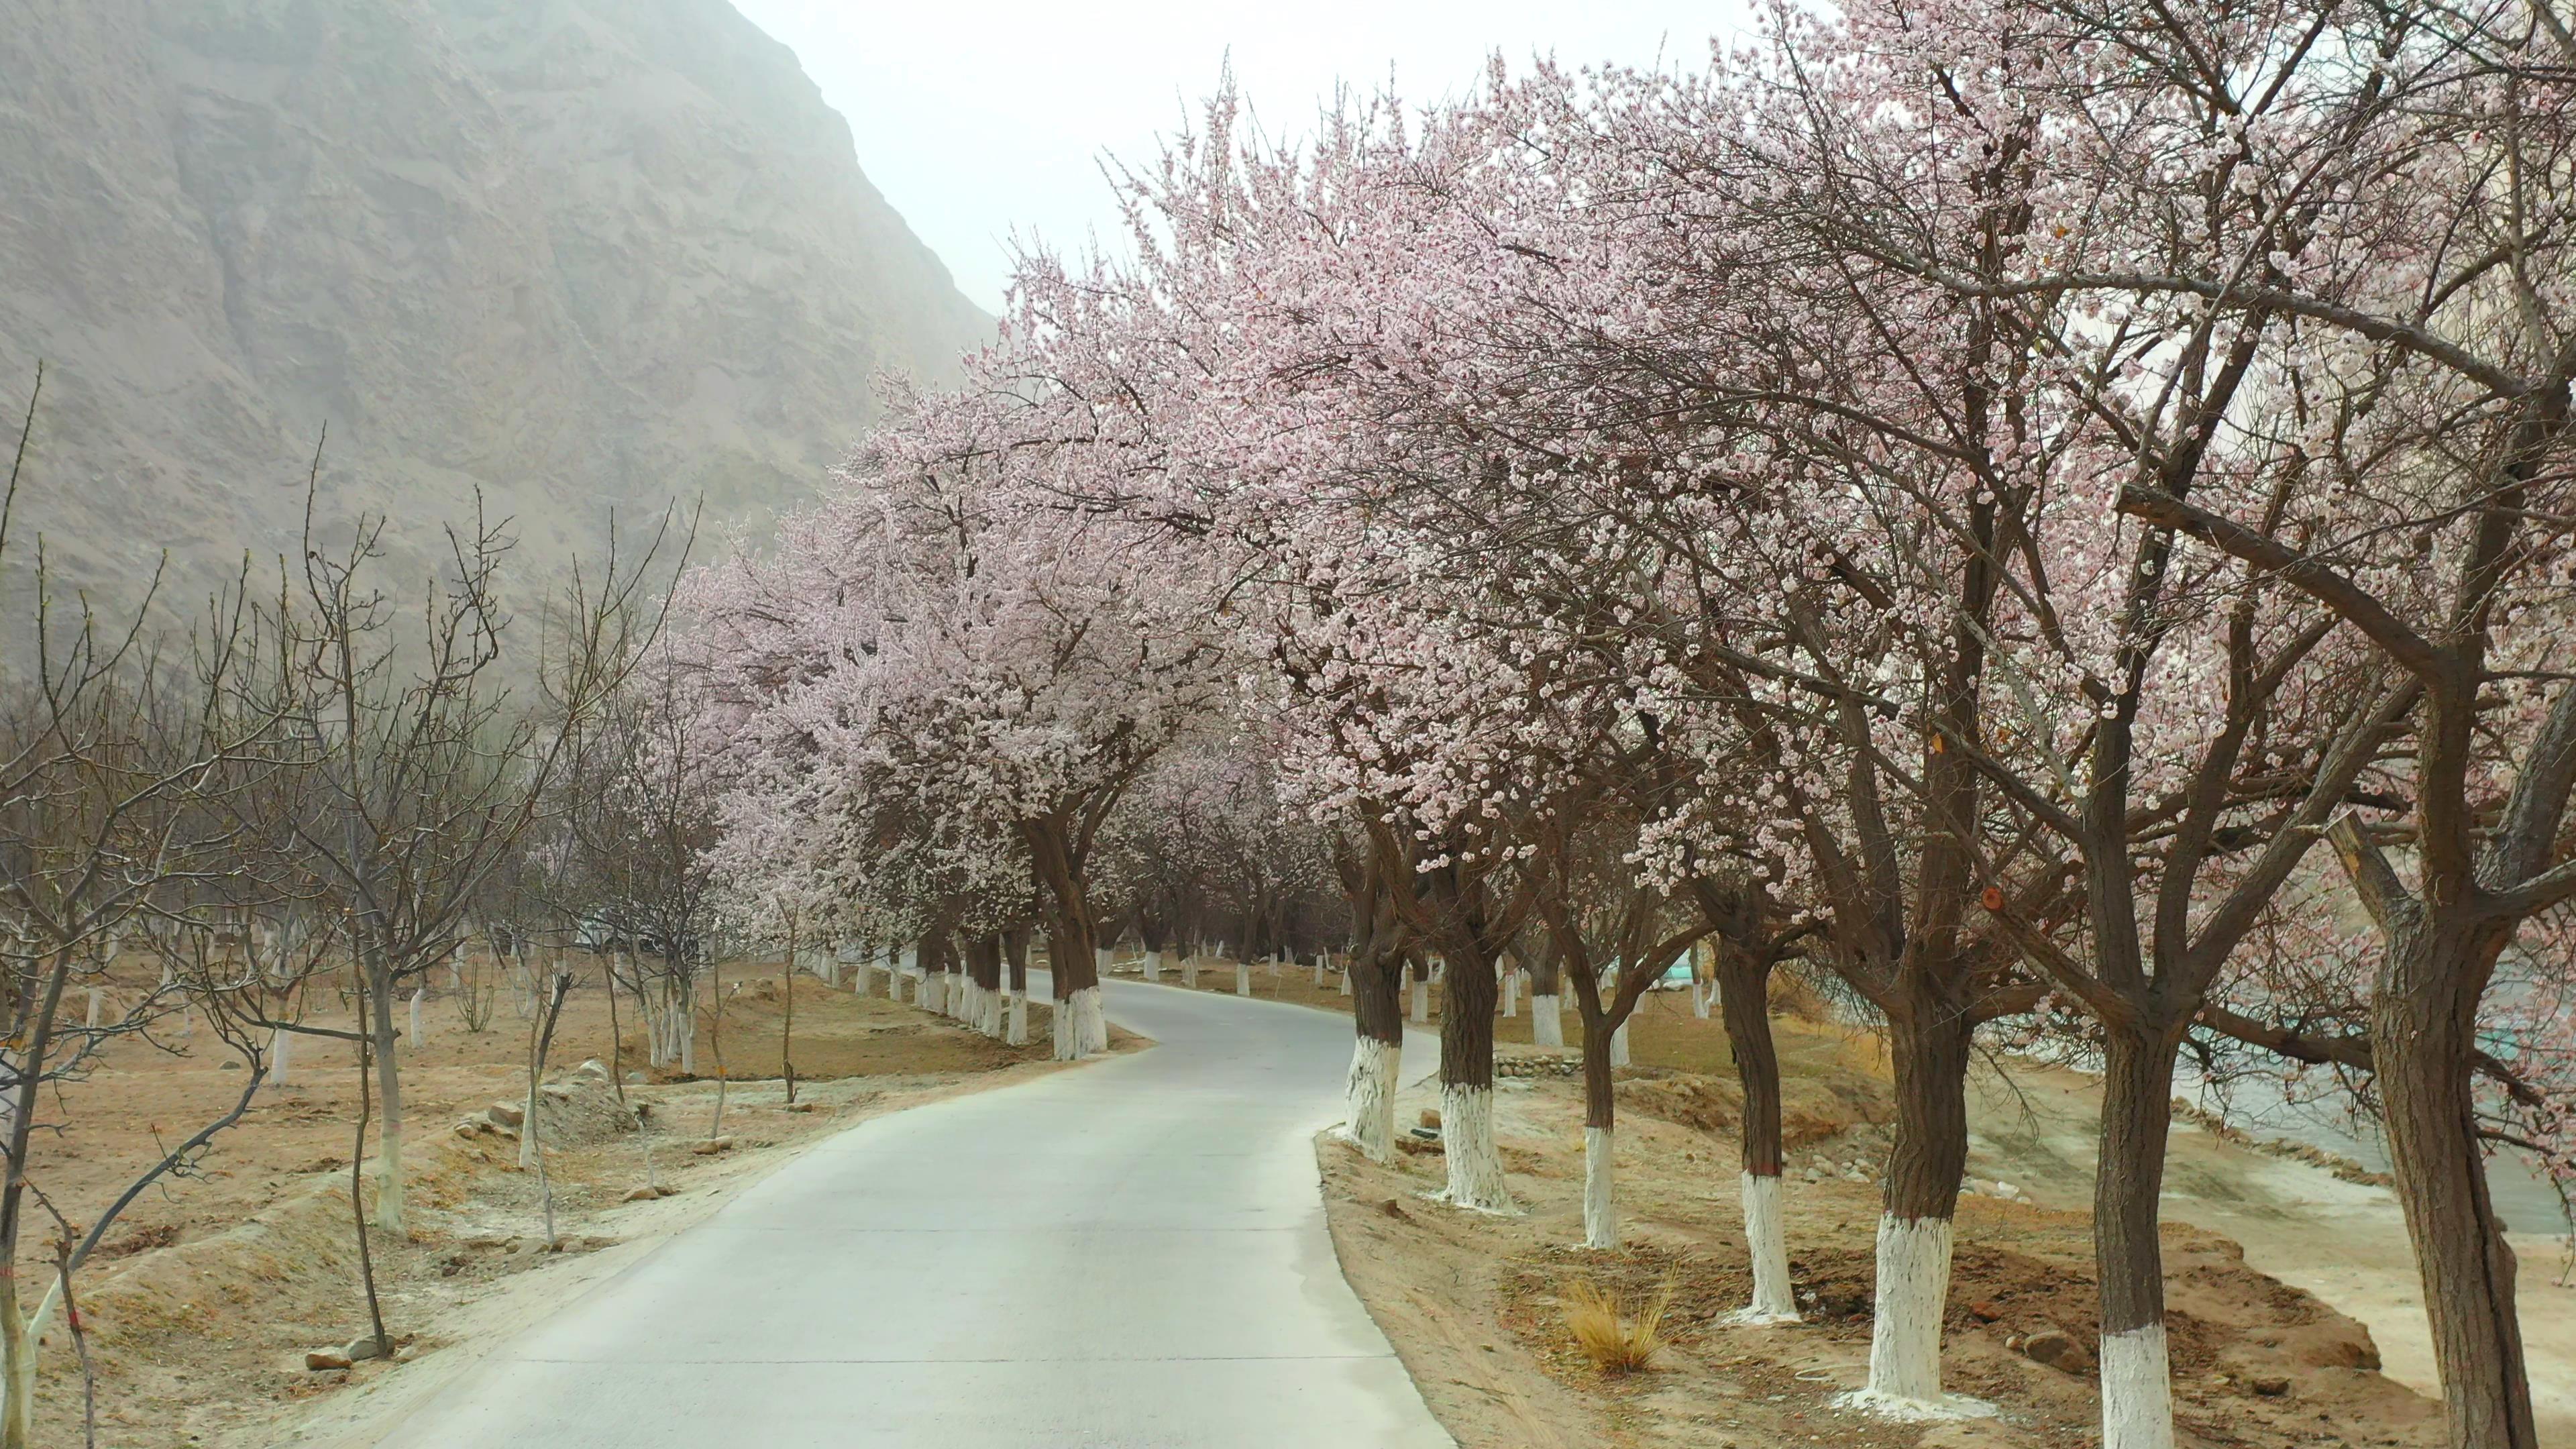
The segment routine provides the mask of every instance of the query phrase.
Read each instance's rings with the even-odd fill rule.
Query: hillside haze
[[[166,546],[195,579],[294,544],[316,438],[328,423],[321,510],[334,522],[369,507],[392,515],[406,561],[436,550],[436,523],[470,518],[476,489],[539,560],[596,551],[612,506],[624,520],[703,495],[712,521],[752,523],[810,491],[877,411],[881,370],[941,381],[992,328],[857,168],[850,132],[787,51],[720,0],[0,0],[0,391],[14,426],[38,358],[48,369],[20,511],[72,578],[129,582]]]

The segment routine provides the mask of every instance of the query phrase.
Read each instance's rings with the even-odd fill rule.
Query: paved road
[[[1110,1018],[1162,1043],[1147,1051],[873,1120],[827,1141],[491,1356],[385,1442],[386,1449],[692,1449],[919,1446],[923,1449],[1255,1449],[1448,1449],[1453,1446],[1341,1276],[1326,1233],[1309,1138],[1339,1116],[1350,1027],[1311,1010],[1138,984],[1109,985]],[[1430,1052],[1414,1051],[1406,1076],[1419,1077]]]

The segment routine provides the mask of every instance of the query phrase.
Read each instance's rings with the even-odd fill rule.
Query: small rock
[[[341,1350],[342,1357],[353,1363],[383,1357],[378,1341],[369,1333],[355,1338]]]
[[[726,1137],[717,1137],[693,1142],[689,1149],[694,1155],[709,1156],[728,1151],[733,1145],[733,1139]]]
[[[624,1194],[623,1201],[630,1202],[656,1200],[663,1195],[662,1190],[654,1186],[639,1186]]]
[[[1991,1323],[1998,1321],[2002,1315],[2000,1308],[1989,1300],[1972,1300],[1967,1305],[1968,1313],[1980,1322]]]
[[[306,1370],[311,1371],[345,1370],[352,1366],[352,1361],[337,1349],[319,1349],[306,1352],[304,1359]]]
[[[2290,1381],[2284,1376],[2265,1376],[2255,1378],[2250,1381],[2250,1386],[2256,1394],[2267,1397],[2279,1397],[2287,1394],[2290,1387]]]
[[[1442,1123],[1441,1115],[1438,1109],[1432,1108],[1426,1108],[1421,1111],[1418,1118],[1418,1125],[1425,1128],[1437,1129],[1441,1127]]]
[[[230,1071],[242,1070],[242,1064],[235,1060],[226,1059],[219,1064],[219,1070]]]
[[[820,1110],[819,1104],[811,1101],[786,1104],[785,1110],[798,1113],[812,1113]]]
[[[1382,1202],[1381,1210],[1385,1215],[1398,1220],[1410,1221],[1410,1216],[1402,1206],[1399,1199],[1391,1197]]]
[[[516,1128],[523,1125],[525,1118],[524,1106],[503,1102],[495,1102],[485,1113],[487,1119],[498,1126]]]
[[[639,1070],[628,1070],[625,1075],[625,1082],[629,1085],[639,1085],[645,1082],[645,1074]]]
[[[2021,1345],[2021,1352],[2033,1361],[2070,1373],[2080,1372],[2085,1366],[2085,1356],[2082,1348],[2071,1335],[2053,1326],[2031,1333]]]
[[[609,1075],[607,1067],[596,1059],[586,1059],[575,1070],[575,1075],[590,1077],[602,1083],[606,1082]]]

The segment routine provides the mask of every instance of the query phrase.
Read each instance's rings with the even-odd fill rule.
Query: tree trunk
[[[1509,1211],[1512,1207],[1493,1130],[1494,1020],[1498,996],[1490,959],[1477,949],[1481,942],[1451,942],[1447,954],[1455,966],[1445,974],[1441,1028],[1442,1133],[1448,1178],[1442,1197],[1457,1206],[1487,1211]]]
[[[1957,1007],[1919,990],[1889,1013],[1889,1039],[1894,1065],[1895,1127],[1883,1192],[1884,1211],[1878,1232],[1875,1316],[1867,1397],[1900,1408],[1945,1405],[1940,1383],[1940,1345],[1952,1250],[1952,1221],[1967,1152],[1965,1091],[1972,1027]]]
[[[1027,978],[1028,936],[1024,930],[1014,929],[1002,933],[1001,944],[1007,971],[1007,987],[1010,998],[1004,1038],[1006,1045],[1023,1046],[1027,1041],[1028,995]]]
[[[2169,1138],[2176,1041],[2155,1033],[2115,1027],[2108,1029],[2095,1198],[2097,1277],[2101,1298],[2100,1370],[2103,1449],[2172,1449],[2174,1440],[2158,1206]]]
[[[2516,1302],[2516,1258],[2493,1207],[2475,1119],[2472,1085],[2477,1006],[2505,936],[2436,920],[2405,923],[2385,936],[2386,953],[2369,1023],[2377,1083],[2382,1099],[2394,1184],[2416,1256],[2443,1394],[2447,1442],[2454,1449],[2536,1449],[2537,1437]]]
[[[394,983],[380,959],[368,968],[374,978],[366,994],[373,1019],[374,1052],[379,1100],[379,1151],[374,1226],[399,1240],[407,1236],[404,1217],[404,1122],[393,1010]]]
[[[1583,1222],[1585,1247],[1609,1252],[1620,1247],[1615,1204],[1615,1093],[1608,1031],[1600,1029],[1607,1023],[1600,1014],[1587,1014],[1583,1059],[1585,1105]]]
[[[1356,1037],[1347,1090],[1347,1136],[1371,1159],[1386,1163],[1392,1156],[1395,1101],[1404,1033],[1397,976],[1401,958],[1375,951],[1353,955],[1349,966]]]
[[[1565,1045],[1563,1033],[1563,1004],[1560,962],[1552,945],[1542,943],[1528,952],[1527,965],[1531,982],[1530,1010],[1533,1045],[1561,1048]]]
[[[1743,1093],[1741,1187],[1746,1237],[1754,1281],[1752,1303],[1735,1316],[1743,1323],[1787,1323],[1799,1321],[1787,1254],[1781,1202],[1783,1170],[1781,1071],[1767,1011],[1769,963],[1726,944],[1716,946],[1718,1006]]]
[[[1057,1060],[1078,1060],[1105,1050],[1107,1043],[1090,923],[1083,912],[1069,910],[1052,922],[1049,949],[1054,1004],[1054,1053]]]

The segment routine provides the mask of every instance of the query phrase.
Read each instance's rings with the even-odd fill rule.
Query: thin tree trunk
[[[390,1358],[392,1348],[383,1319],[373,1266],[368,1214],[364,1202],[364,1153],[371,1106],[369,1074],[369,1041],[360,1033],[358,1073],[360,1098],[350,1176],[353,1216],[361,1270],[362,1286],[374,1339],[380,1357]],[[380,1170],[378,1181],[380,1201],[385,1189],[385,1179]]]
[[[1788,1261],[1782,1204],[1783,1180],[1782,1092],[1779,1061],[1766,1006],[1770,963],[1721,941],[1714,946],[1719,1011],[1744,1096],[1741,1130],[1741,1191],[1746,1235],[1754,1279],[1752,1302],[1736,1316],[1746,1323],[1788,1323],[1799,1319]]]
[[[404,1122],[392,1003],[393,985],[390,968],[380,955],[367,967],[367,1007],[372,1012],[377,1089],[381,1097],[381,1121],[379,1125],[378,1193],[374,1216],[375,1227],[398,1238],[406,1236],[404,1209]]]
[[[1615,1089],[1606,1012],[1587,1010],[1582,1062],[1585,1091],[1585,1122],[1583,1220],[1585,1248],[1607,1251],[1619,1248],[1615,1198]]]
[[[796,966],[796,921],[792,914],[788,917],[785,967],[783,971],[782,1068],[785,1102],[794,1105],[796,1092],[796,1079],[792,1056],[792,1038]]]

